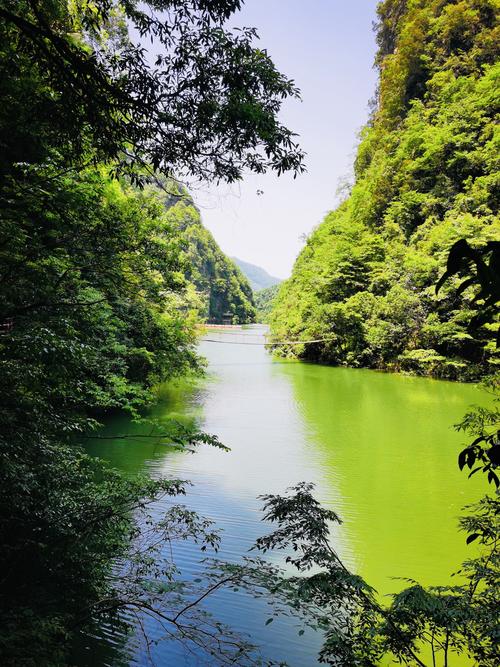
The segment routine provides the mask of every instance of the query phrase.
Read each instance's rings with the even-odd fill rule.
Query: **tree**
[[[270,604],[278,615],[284,609],[295,614],[302,624],[323,632],[324,642],[318,658],[321,662],[338,667],[376,667],[387,654],[394,656],[399,663],[412,667],[447,666],[452,656],[466,654],[485,667],[497,665],[497,621],[498,613],[497,590],[500,572],[498,545],[499,502],[488,495],[473,509],[473,513],[461,520],[461,527],[469,533],[468,541],[478,540],[482,548],[481,555],[464,563],[460,572],[462,582],[453,586],[425,587],[409,579],[410,586],[393,596],[390,605],[379,601],[373,588],[361,577],[349,571],[331,546],[330,525],[342,522],[336,513],[321,507],[312,494],[313,485],[302,483],[288,490],[286,495],[264,495],[264,518],[277,526],[273,532],[257,540],[254,548],[263,553],[278,550],[284,551],[286,562],[296,568],[298,576],[292,576],[260,557],[249,558],[241,568],[240,584],[252,593],[266,591]],[[228,569],[221,564],[221,573]]]
[[[448,667],[451,656],[465,654],[484,667],[494,667],[498,661],[498,585],[500,578],[500,505],[498,494],[485,496],[476,504],[467,508],[470,513],[460,519],[460,528],[467,533],[467,543],[478,542],[480,552],[461,566],[457,585],[426,587],[408,579],[410,586],[393,596],[389,605],[382,604],[368,583],[348,570],[330,544],[330,525],[342,523],[335,511],[324,509],[313,496],[311,484],[301,483],[281,495],[264,495],[264,519],[278,526],[273,532],[257,540],[254,548],[262,553],[278,549],[285,552],[285,561],[295,567],[299,574],[292,577],[259,557],[249,559],[241,569],[243,582],[250,591],[265,589],[279,612],[281,605],[294,610],[304,623],[323,631],[325,639],[319,657],[321,662],[338,667],[376,667],[387,653],[409,667],[430,665]],[[436,291],[458,274],[462,281],[454,287],[459,292],[467,288],[476,288],[476,314],[470,318],[469,328],[490,325],[492,336],[498,340],[498,313],[500,274],[499,243],[493,242],[475,249],[463,239],[450,248],[446,271],[436,285]],[[496,470],[500,464],[500,414],[497,407],[489,410],[478,408],[471,412],[457,428],[476,436],[472,444],[459,453],[458,463],[461,470],[466,466],[471,470],[469,477],[479,471],[486,473],[488,481],[498,489],[499,482]],[[484,381],[495,394],[498,403],[498,375]]]
[[[469,330],[473,332],[483,326],[489,327],[490,338],[495,341],[496,347],[500,347],[500,328],[498,320],[498,309],[500,302],[500,242],[492,241],[481,247],[472,247],[465,239],[461,239],[452,246],[449,253],[446,271],[436,285],[436,293],[448,281],[457,276],[463,279],[457,288],[458,294],[469,288],[475,288],[476,292],[474,300],[475,312],[469,323]],[[469,477],[479,471],[487,474],[489,482],[499,487],[500,481],[496,470],[500,464],[500,413],[499,409],[483,409],[472,410],[457,428],[477,436],[471,444],[460,452],[458,461],[461,471],[466,465],[470,471]],[[498,395],[500,379],[497,374],[485,379],[484,384],[494,395]]]
[[[77,0],[73,2],[38,0],[1,0],[0,9],[3,48],[11,51],[7,62],[12,69],[3,85],[3,100],[13,92],[23,96],[24,114],[30,114],[40,131],[49,132],[53,148],[72,147],[64,161],[71,165],[86,160],[85,147],[92,146],[92,160],[112,161],[116,169],[140,178],[136,165],[146,165],[170,175],[188,174],[205,179],[239,180],[244,169],[260,173],[271,167],[279,173],[290,170],[299,173],[303,170],[303,155],[292,135],[276,118],[284,98],[299,96],[294,83],[278,72],[265,50],[254,47],[255,29],[227,30],[226,21],[241,5],[241,0],[164,0],[146,3],[135,0]],[[9,163],[33,160],[40,142],[31,145],[32,129],[4,108],[3,112],[13,133],[2,158]],[[40,83],[31,89],[21,70],[26,61]],[[151,41],[151,54],[142,44]],[[136,36],[135,41],[129,37],[129,31]]]
[[[290,279],[285,283],[273,305],[270,323],[276,342],[297,339],[325,339],[320,343],[284,351],[309,360],[416,373],[454,380],[476,381],[499,365],[498,354],[485,327],[467,330],[467,322],[474,309],[474,292],[468,287],[458,294],[448,282],[437,298],[434,287],[445,267],[449,249],[461,238],[475,247],[498,241],[497,152],[495,148],[495,116],[498,103],[498,9],[494,0],[427,1],[385,0],[377,8],[379,86],[373,115],[362,133],[355,163],[355,181],[350,195],[313,231],[296,262]],[[355,336],[346,331],[346,323],[361,318]],[[361,315],[358,306],[362,296],[367,307]]]
[[[94,434],[104,414],[121,409],[138,420],[154,398],[153,385],[178,374],[199,372],[193,314],[182,263],[183,233],[169,222],[163,205],[145,185],[157,169],[171,178],[189,174],[193,177],[235,180],[246,170],[302,170],[302,155],[291,134],[276,118],[283,100],[298,95],[294,84],[276,70],[266,52],[253,46],[254,30],[229,31],[224,23],[239,5],[237,0],[152,1],[143,4],[132,0],[0,0],[0,387],[3,399],[0,414],[0,567],[1,663],[65,665],[67,646],[74,632],[92,620],[94,612],[113,613],[102,601],[113,598],[115,615],[131,600],[119,595],[112,563],[130,553],[135,541],[134,513],[162,494],[179,495],[183,487],[171,480],[128,479],[85,454],[77,441]],[[155,436],[162,446],[190,448],[201,442],[221,446],[217,439],[170,423],[157,426]],[[143,46],[130,39],[128,29],[162,51],[154,64]],[[189,533],[186,514],[177,513],[178,535]]]

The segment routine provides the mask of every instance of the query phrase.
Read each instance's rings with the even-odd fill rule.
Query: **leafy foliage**
[[[0,415],[0,563],[3,575],[0,584],[0,662],[19,665],[63,665],[70,636],[100,612],[99,600],[117,599],[112,561],[129,556],[138,539],[133,515],[161,496],[183,493],[183,484],[170,480],[128,479],[85,455],[76,442],[94,433],[104,413],[121,409],[140,421],[144,409],[154,398],[154,386],[160,381],[202,369],[195,352],[195,322],[203,305],[188,278],[189,240],[160,195],[166,183],[151,185],[153,169],[228,180],[238,179],[243,168],[260,172],[268,168],[300,171],[302,157],[289,132],[275,118],[283,99],[298,94],[293,84],[276,70],[268,55],[253,46],[254,30],[228,32],[223,23],[239,5],[238,0],[137,2],[98,0],[0,0],[0,389],[3,397]],[[234,290],[221,292],[239,317],[253,317],[251,299],[241,275],[221,258],[221,264],[234,278]],[[200,442],[221,446],[217,439],[165,423],[159,441],[163,446],[190,447]],[[178,509],[161,526],[180,535],[209,535],[207,527]],[[156,63],[127,36],[129,26],[164,50]],[[128,597],[113,606],[116,613],[132,602]],[[139,567],[149,564],[147,550]]]
[[[273,307],[274,300],[278,294],[279,288],[279,283],[258,291],[255,294],[255,302],[257,310],[257,317],[259,322],[267,322]]]
[[[461,523],[463,529],[470,533],[468,541],[478,540],[482,548],[478,557],[464,563],[460,572],[461,582],[454,586],[426,588],[413,581],[409,581],[410,586],[393,596],[389,605],[379,601],[374,590],[360,577],[347,569],[331,545],[330,526],[341,523],[336,513],[321,506],[312,494],[313,486],[302,482],[284,495],[264,495],[264,518],[277,526],[273,532],[257,540],[254,548],[263,553],[276,550],[285,552],[285,562],[299,571],[296,576],[258,557],[248,559],[240,569],[240,583],[251,592],[267,591],[270,603],[280,614],[283,607],[293,611],[301,623],[322,631],[325,639],[319,655],[320,662],[338,667],[376,667],[386,655],[392,655],[398,663],[410,666],[448,665],[452,656],[467,654],[478,664],[493,667],[497,661],[498,603],[496,595],[500,570],[498,547],[499,500],[486,496]]]
[[[355,164],[356,180],[349,197],[314,230],[296,262],[291,278],[282,285],[271,316],[271,329],[277,340],[314,340],[327,337],[328,342],[285,349],[283,353],[332,363],[407,371],[451,379],[474,380],[491,371],[498,362],[498,351],[491,341],[491,332],[498,331],[498,320],[470,331],[466,325],[475,309],[477,293],[467,285],[457,293],[458,275],[436,296],[434,286],[446,265],[449,250],[460,238],[476,252],[482,247],[492,250],[499,237],[498,210],[498,127],[495,119],[498,112],[498,6],[493,0],[478,0],[410,2],[389,0],[380,4],[378,29],[380,82],[373,117],[362,133]]]
[[[449,253],[446,271],[437,284],[436,293],[449,278],[464,273],[469,275],[460,285],[457,292],[461,293],[470,287],[479,285],[480,289],[474,299],[474,303],[481,302],[480,310],[470,322],[469,329],[473,330],[488,322],[494,324],[497,310],[500,303],[500,241],[490,241],[483,247],[479,249],[472,248],[466,240],[462,239],[454,244]],[[497,347],[500,341],[500,329],[497,333]]]
[[[232,260],[222,252],[211,234],[202,224],[200,213],[193,201],[186,191],[177,189],[179,194],[172,194],[175,190],[174,183],[169,183],[164,203],[166,210],[166,218],[171,226],[180,232],[182,247],[178,257],[184,268],[184,273],[189,283],[193,285],[201,302],[198,308],[200,316],[204,319],[221,322],[224,315],[231,314],[234,324],[241,324],[253,322],[255,318],[255,310],[252,290],[246,278]]]
[[[239,179],[243,169],[260,173],[268,169],[301,172],[303,154],[294,142],[292,133],[276,119],[284,98],[299,96],[295,84],[278,72],[265,51],[254,46],[255,29],[227,30],[226,19],[241,6],[240,0],[193,1],[169,0],[142,2],[135,0],[75,0],[71,2],[42,0],[1,0],[2,38],[23,57],[10,59],[13,80],[22,62],[27,62],[42,84],[36,91],[35,104],[23,112],[36,111],[36,124],[43,128],[52,117],[53,143],[59,147],[68,141],[76,150],[66,156],[69,163],[81,161],[86,143],[92,144],[96,159],[113,161],[115,167],[140,177],[134,167],[139,161],[167,173],[187,173],[200,177],[233,181]],[[25,160],[30,135],[23,124],[16,128],[16,116],[5,110],[17,139],[4,156],[9,161]],[[128,26],[136,33],[152,42],[155,63],[147,50],[129,38]],[[32,91],[24,90],[26,104]]]
[[[25,650],[42,660],[46,649],[48,657],[79,617],[88,597],[103,594],[109,560],[126,547],[132,508],[145,496],[155,497],[165,484],[124,480],[82,454],[73,439],[94,429],[104,411],[121,409],[138,418],[141,407],[153,399],[152,387],[158,381],[196,368],[193,321],[187,302],[182,313],[184,277],[178,268],[177,251],[178,239],[164,219],[162,210],[153,198],[109,179],[105,171],[89,170],[76,175],[59,175],[49,168],[31,175],[29,181],[5,181],[2,190],[2,248],[1,321],[11,323],[0,337],[1,389],[4,398],[0,417],[2,461],[0,503],[3,578],[0,594],[3,623],[11,630],[4,637],[1,649],[4,660],[23,663]],[[178,302],[165,296],[176,293]]]
[[[500,411],[497,405],[492,409],[477,408],[466,415],[463,420],[457,427],[457,429],[476,436],[471,444],[462,450],[459,455],[458,462],[461,471],[467,466],[469,470],[469,477],[480,471],[487,474],[488,482],[494,483],[497,489],[500,485],[497,469],[500,464]],[[500,380],[497,374],[484,383],[492,390],[498,404],[499,385]]]
[[[481,326],[494,324],[497,320],[500,301],[500,242],[491,242],[480,249],[473,249],[463,238],[450,249],[446,271],[436,285],[436,291],[457,274],[465,279],[457,288],[458,294],[471,287],[479,288],[474,300],[476,312],[469,322],[468,329],[474,331]],[[477,408],[467,414],[456,428],[476,436],[473,442],[459,453],[458,462],[461,471],[466,466],[470,469],[469,477],[480,471],[487,474],[489,483],[493,482],[498,489],[500,482],[496,469],[500,464],[500,412],[495,404],[494,409]],[[483,384],[495,398],[495,403],[499,402],[499,391],[500,377],[497,373],[484,379]],[[496,331],[496,347],[500,344],[499,331]]]

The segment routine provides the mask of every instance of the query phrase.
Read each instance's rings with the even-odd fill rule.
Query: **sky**
[[[266,48],[279,70],[294,80],[301,91],[302,102],[292,100],[285,103],[280,118],[288,127],[299,134],[299,142],[307,154],[306,161],[307,173],[294,179],[289,175],[278,177],[272,174],[247,176],[237,185],[201,186],[192,192],[204,222],[226,254],[260,266],[273,275],[282,278],[289,277],[295,259],[304,244],[304,238],[338,202],[337,190],[340,184],[351,178],[358,133],[369,117],[368,103],[375,90],[377,76],[373,64],[376,46],[372,26],[378,0],[247,0],[242,10],[233,16],[228,25],[257,27],[260,38],[260,47]]]

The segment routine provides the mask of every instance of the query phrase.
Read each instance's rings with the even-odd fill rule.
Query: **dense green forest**
[[[279,283],[260,290],[255,293],[255,303],[257,311],[257,320],[260,322],[268,322],[271,313],[273,308],[274,301],[276,298],[280,288]]]
[[[302,171],[302,153],[276,116],[284,99],[298,95],[294,83],[279,73],[265,52],[254,47],[254,30],[226,30],[225,22],[240,5],[238,0],[150,2],[94,0],[0,0],[0,351],[2,408],[0,414],[0,565],[1,663],[5,665],[64,665],[71,636],[100,615],[112,615],[144,598],[149,555],[136,576],[120,582],[110,565],[127,551],[137,534],[131,516],[160,495],[177,495],[184,488],[177,481],[126,477],[110,469],[99,459],[89,457],[77,443],[90,437],[106,414],[120,410],[137,420],[155,398],[154,385],[177,375],[199,371],[194,324],[200,310],[207,312],[206,293],[210,288],[212,312],[228,308],[239,321],[254,317],[249,287],[233,265],[222,256],[191,205],[181,201],[167,208],[162,190],[150,187],[154,170],[169,181],[173,174],[232,182],[244,171]],[[161,432],[164,446],[209,442],[218,445],[217,439],[166,424]],[[164,53],[153,67],[146,52],[128,37],[128,27]],[[192,534],[198,524],[180,512],[171,526]]]
[[[256,664],[252,645],[206,614],[197,603],[226,584],[275,603],[273,615],[303,615],[325,638],[320,658],[327,664],[375,666],[389,652],[406,665],[425,665],[418,655],[420,642],[438,642],[437,651],[467,653],[485,667],[496,665],[498,554],[498,500],[486,495],[461,525],[484,550],[464,566],[465,585],[426,589],[415,583],[386,606],[378,603],[369,584],[348,571],[330,545],[328,530],[340,517],[314,500],[311,486],[303,482],[282,496],[265,495],[265,516],[277,529],[256,541],[254,554],[238,563],[210,562],[197,578],[184,582],[172,554],[160,551],[175,540],[194,543],[202,552],[218,547],[220,538],[211,522],[177,502],[188,483],[175,479],[121,473],[87,452],[83,443],[104,441],[101,425],[113,414],[134,425],[134,437],[153,438],[158,449],[190,451],[202,444],[226,449],[216,437],[199,431],[194,423],[147,417],[163,381],[202,375],[205,362],[197,354],[197,322],[230,313],[235,323],[255,319],[251,288],[238,268],[221,253],[181,181],[186,178],[232,183],[248,172],[302,173],[304,156],[291,131],[277,120],[284,100],[299,97],[295,83],[278,71],[250,28],[228,29],[228,21],[242,3],[237,0],[0,0],[0,569],[0,661],[1,665],[51,667],[72,664],[69,651],[76,634],[107,624],[153,616],[168,626],[168,637],[185,642],[207,664]],[[470,380],[495,368],[499,253],[496,213],[498,136],[494,121],[498,70],[493,63],[498,41],[495,0],[387,0],[380,5],[378,26],[380,82],[376,107],[359,147],[352,195],[312,234],[288,282],[257,297],[261,313],[273,302],[272,325],[276,337],[331,338],[331,342],[298,350],[303,358],[346,364],[399,369]],[[461,427],[476,440],[460,453],[459,466],[486,473],[489,483],[498,485],[498,405],[467,414]],[[288,556],[287,569],[258,555],[282,548]],[[444,283],[437,294],[435,288],[453,246]],[[158,54],[155,61],[134,39],[138,36]]]
[[[379,83],[371,119],[362,132],[355,163],[355,180],[349,196],[313,231],[296,262],[291,278],[282,285],[270,320],[276,340],[326,338],[325,342],[307,345],[283,351],[302,358],[338,364],[407,371],[451,379],[472,380],[493,369],[500,359],[485,327],[473,335],[466,329],[474,294],[469,288],[457,295],[452,285],[436,296],[434,284],[444,269],[449,248],[462,237],[479,246],[500,237],[498,217],[499,96],[498,27],[498,2],[494,0],[426,1],[388,0],[379,6],[377,27]]]
[[[247,279],[234,262],[222,252],[210,232],[203,226],[200,213],[186,190],[181,192],[170,183],[164,200],[166,211],[166,219],[171,226],[179,232],[182,240],[182,248],[178,258],[182,264],[187,281],[193,286],[199,299],[198,311],[203,320],[221,322],[224,315],[231,315],[234,324],[252,323],[256,317],[252,290]]]

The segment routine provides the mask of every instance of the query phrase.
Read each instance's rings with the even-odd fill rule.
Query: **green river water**
[[[262,493],[279,492],[302,479],[316,483],[317,498],[340,514],[344,521],[331,538],[347,564],[367,579],[382,595],[396,591],[404,585],[394,577],[411,577],[425,584],[445,584],[471,550],[456,525],[462,507],[480,496],[485,481],[466,478],[457,468],[456,455],[464,437],[452,429],[471,405],[486,402],[483,392],[474,386],[362,370],[328,367],[273,359],[261,346],[203,342],[200,351],[209,361],[208,378],[195,385],[181,384],[164,389],[154,415],[196,419],[203,430],[217,434],[231,449],[230,454],[204,446],[194,454],[171,452],[149,440],[108,440],[89,445],[90,452],[108,459],[115,467],[132,472],[142,471],[192,480],[193,486],[184,502],[212,519],[224,530],[222,556],[233,560],[248,549],[256,537],[264,533],[257,496]],[[208,609],[261,644],[263,656],[284,659],[295,667],[314,667],[321,638],[311,632],[299,637],[295,625],[287,618],[265,626],[269,614],[264,605],[241,594],[220,594],[210,601]],[[103,627],[95,638],[83,638],[75,654],[74,665],[151,664],[140,642]],[[192,667],[213,664],[173,643],[160,642],[153,652],[154,664]],[[199,555],[191,545],[180,546],[176,556],[184,569],[194,568]],[[107,434],[133,433],[135,428],[123,419],[112,419],[107,426]],[[452,659],[450,667],[462,666],[467,663]]]

